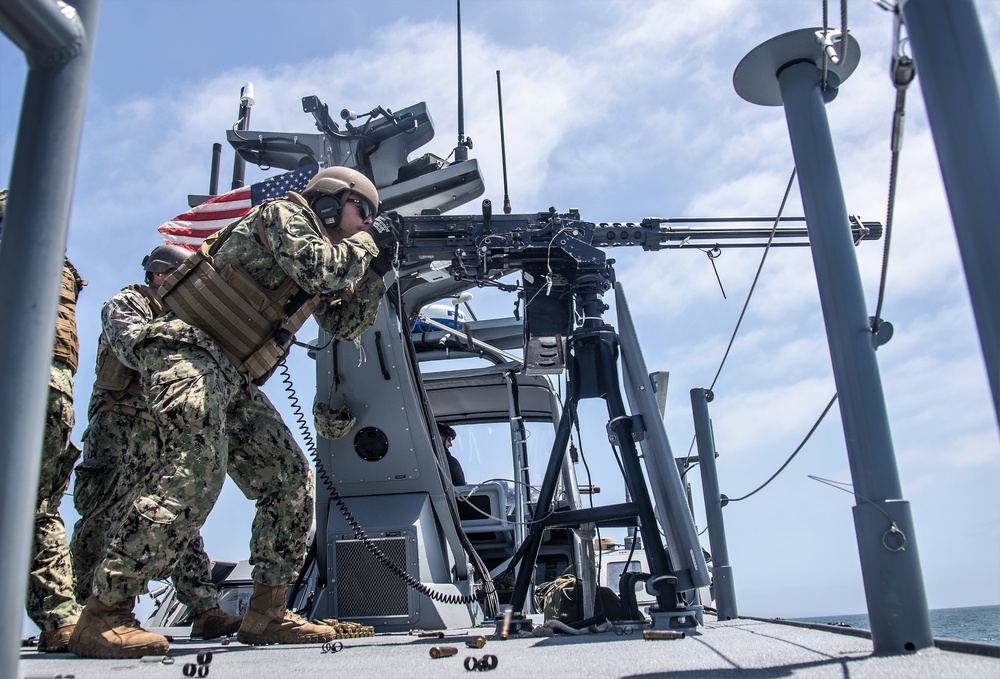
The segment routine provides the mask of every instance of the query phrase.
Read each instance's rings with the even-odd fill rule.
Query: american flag
[[[249,212],[251,208],[269,198],[281,196],[288,191],[301,192],[318,170],[318,164],[313,163],[283,174],[272,176],[258,183],[215,196],[166,222],[158,228],[166,243],[180,246],[193,251],[197,249],[204,239]]]

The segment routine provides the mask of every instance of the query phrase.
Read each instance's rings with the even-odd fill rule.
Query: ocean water
[[[929,610],[933,637],[1000,644],[1000,605]],[[852,627],[870,630],[868,614],[826,616],[795,619],[801,621],[819,623],[843,623]]]

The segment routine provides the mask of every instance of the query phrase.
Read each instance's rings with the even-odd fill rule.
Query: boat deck
[[[212,679],[274,679],[278,677],[366,676],[429,677],[469,676],[464,660],[489,654],[498,658],[493,677],[658,677],[769,677],[934,678],[1000,677],[1000,646],[941,640],[938,647],[903,656],[872,656],[872,644],[865,631],[815,625],[792,624],[753,618],[717,622],[706,616],[706,624],[682,639],[645,641],[640,632],[619,635],[614,632],[591,635],[495,639],[492,627],[447,631],[444,639],[418,637],[405,633],[381,634],[368,638],[344,640],[340,652],[325,652],[321,645],[253,647],[232,643],[192,641],[176,635],[166,664],[159,656],[136,660],[88,660],[69,655],[42,655],[29,648],[22,650],[18,676],[26,679],[64,677],[83,679],[133,676],[152,679],[185,677],[184,667],[205,650],[213,653],[206,675]],[[428,652],[435,646],[456,646],[458,654],[433,660]],[[483,635],[489,640],[483,649],[466,648],[465,639]],[[965,647],[983,654],[951,651]]]

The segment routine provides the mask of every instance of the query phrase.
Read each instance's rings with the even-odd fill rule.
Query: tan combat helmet
[[[350,168],[341,166],[336,166],[323,169],[312,178],[301,193],[311,204],[324,222],[331,226],[339,219],[339,213],[342,206],[338,197],[342,193],[349,191],[360,196],[369,203],[373,214],[377,211],[379,204],[378,192],[374,184],[362,173]],[[335,206],[327,205],[320,205],[317,199],[321,196],[327,196],[338,199]]]

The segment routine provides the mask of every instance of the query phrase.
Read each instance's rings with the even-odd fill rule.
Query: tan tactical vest
[[[221,231],[209,237],[198,250],[165,279],[158,291],[165,305],[182,320],[203,330],[213,338],[240,372],[247,375],[257,385],[263,384],[286,354],[296,332],[316,309],[321,300],[302,291],[292,278],[286,277],[274,291],[260,285],[238,264],[230,262],[218,270],[213,258],[241,220],[237,220]],[[262,209],[266,202],[257,209],[256,227],[261,243],[270,251],[263,224]],[[308,204],[302,196],[289,191],[284,198],[307,208]],[[317,234],[328,240],[319,223],[313,219]]]
[[[53,360],[61,362],[70,367],[73,374],[77,372],[79,352],[79,344],[75,314],[76,303],[80,292],[87,282],[83,280],[68,258],[64,262],[57,317]]]
[[[121,362],[114,353],[109,345],[103,338],[99,345],[94,386],[101,389],[114,392],[125,392],[133,396],[138,396],[142,393],[138,373]],[[158,295],[150,287],[143,285],[131,285],[124,289],[137,291],[145,298],[151,309],[153,318],[163,313],[163,306]]]

